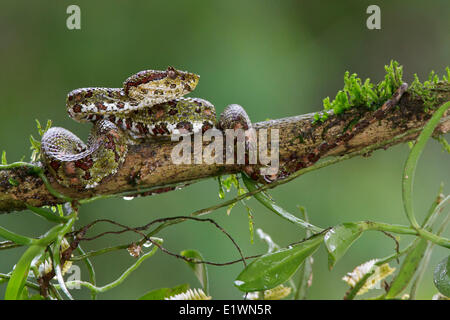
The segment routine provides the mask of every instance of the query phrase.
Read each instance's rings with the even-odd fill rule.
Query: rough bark
[[[172,163],[171,156],[172,149],[177,142],[151,142],[130,146],[125,162],[117,173],[93,189],[77,190],[63,187],[57,184],[49,173],[47,176],[54,188],[60,192],[76,200],[86,199],[99,195],[117,194],[129,191],[137,191],[148,188],[154,188],[154,193],[169,191],[175,186],[189,184],[201,179],[241,171],[242,167],[236,165],[216,164],[202,164],[176,165]],[[253,124],[255,129],[279,129],[280,167],[294,171],[296,159],[301,159],[310,150],[344,131],[352,122],[370,113],[360,108],[354,108],[343,114],[330,116],[324,123],[314,123],[314,114],[307,114]],[[368,127],[346,144],[328,152],[325,156],[336,156],[359,150],[365,147],[387,140],[415,128],[422,128],[433,113],[434,109],[425,111],[423,101],[407,92],[401,99],[398,107],[384,118]],[[16,168],[0,172],[0,213],[27,209],[25,204],[37,207],[63,202],[51,195],[39,177],[30,174],[27,168]],[[437,86],[436,90],[435,104],[439,105],[450,100],[450,89],[448,83]],[[450,112],[447,111],[435,131],[436,136],[450,131]],[[418,132],[405,137],[398,143],[415,139]],[[11,184],[11,179],[17,183]]]

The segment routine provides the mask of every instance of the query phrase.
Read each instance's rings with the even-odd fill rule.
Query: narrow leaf
[[[247,211],[248,217],[249,227],[250,237],[250,241],[253,245],[254,241],[254,227],[253,214],[251,209],[249,206],[245,205]]]
[[[324,238],[324,242],[328,251],[328,265],[330,270],[334,267],[336,263],[346,252],[349,248],[360,236],[363,230],[359,224],[355,223],[343,223],[336,226],[331,229],[326,233]]]
[[[7,286],[5,294],[5,300],[17,300],[22,298],[22,291],[29,273],[30,266],[34,258],[41,255],[44,251],[45,247],[38,245],[31,245],[25,252],[20,259],[16,265]]]
[[[68,218],[61,216],[56,215],[50,211],[44,210],[46,209],[34,207],[27,204],[25,204],[29,210],[40,217],[45,219],[51,222],[62,223],[67,222]]]
[[[33,239],[13,232],[6,229],[0,226],[0,238],[4,238],[4,239],[12,241],[17,244],[24,245],[29,245],[33,243]]]
[[[412,249],[405,258],[402,264],[400,269],[390,285],[389,291],[386,293],[385,298],[390,299],[397,297],[406,287],[410,283],[424,255],[425,251],[427,247],[427,240],[419,238],[416,239]]]
[[[290,279],[306,258],[313,254],[319,247],[323,240],[323,234],[310,239],[299,244],[286,249],[282,249],[276,252],[263,255],[248,265],[239,275],[235,281],[235,286],[242,291],[246,292],[266,290],[271,289],[281,284]]]
[[[440,262],[439,263],[436,267],[434,271],[434,283],[436,287],[439,291],[441,293],[447,297],[450,297],[450,255],[449,255]]]
[[[225,197],[225,193],[224,188],[222,184],[221,176],[220,176],[216,179],[218,180],[219,190],[219,197],[220,199],[224,199]]]
[[[1,164],[3,165],[7,165],[6,152],[4,149],[2,152],[1,160]]]

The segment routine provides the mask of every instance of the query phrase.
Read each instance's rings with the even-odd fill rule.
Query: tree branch
[[[148,142],[130,146],[125,162],[115,175],[105,180],[95,188],[80,190],[66,188],[57,184],[50,174],[46,174],[53,188],[75,200],[89,199],[98,196],[131,193],[146,190],[148,194],[159,193],[172,190],[177,186],[183,186],[205,178],[239,172],[244,168],[238,165],[216,164],[190,164],[174,165],[171,158],[172,149],[179,142],[163,141],[161,142]],[[297,170],[299,161],[324,141],[329,141],[346,130],[349,126],[372,114],[363,108],[353,108],[343,114],[331,116],[323,122],[314,122],[314,113],[256,123],[254,127],[257,131],[263,129],[279,129],[279,152],[280,168],[289,174]],[[421,129],[436,109],[425,110],[424,102],[421,98],[406,92],[401,99],[397,108],[355,136],[347,143],[327,152],[324,156],[337,156],[350,153],[395,137],[412,129]],[[41,178],[32,174],[28,168],[19,167],[8,170],[0,171],[0,213],[23,210],[29,205],[37,207],[62,203],[63,200],[56,198],[48,191]],[[450,100],[450,84],[441,82],[432,90],[435,95],[435,105],[440,105]],[[450,112],[447,111],[435,131],[435,136],[450,132]],[[419,132],[406,136],[395,143],[405,142],[415,139]],[[252,170],[259,169],[259,165],[246,165],[246,168]]]

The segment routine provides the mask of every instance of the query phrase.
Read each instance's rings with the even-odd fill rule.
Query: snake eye
[[[171,79],[175,79],[177,75],[177,71],[171,66],[170,65],[167,69],[167,76]]]

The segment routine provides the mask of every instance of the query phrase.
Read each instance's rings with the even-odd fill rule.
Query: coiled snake
[[[96,186],[104,179],[115,174],[125,159],[129,143],[138,143],[139,139],[165,137],[175,134],[190,134],[216,127],[221,129],[250,128],[251,123],[245,111],[241,106],[234,104],[227,107],[221,115],[220,120],[216,121],[215,107],[210,102],[199,98],[187,98],[182,96],[194,90],[199,80],[198,75],[168,67],[166,71],[148,70],[142,71],[126,79],[122,88],[101,88],[97,87],[77,89],[70,92],[67,97],[66,104],[69,116],[77,122],[94,122],[91,133],[86,144],[70,131],[59,127],[52,127],[42,136],[41,151],[43,162],[59,183],[67,187],[78,188],[91,188]]]
[[[83,143],[78,137],[64,128],[52,127],[42,136],[41,151],[43,162],[59,183],[67,187],[78,188],[91,188],[96,186],[104,179],[115,174],[125,159],[129,144],[138,143],[143,139],[155,139],[176,134],[191,134],[208,130],[215,127],[221,130],[232,129],[250,129],[252,124],[245,110],[239,105],[234,104],[227,106],[217,122],[214,105],[204,99],[182,97],[186,94],[194,90],[199,80],[198,75],[168,67],[166,71],[148,70],[142,71],[126,79],[122,88],[85,88],[73,90],[68,94],[66,104],[69,116],[78,122],[94,122],[87,144]],[[364,117],[350,129],[328,141],[324,141],[304,154],[301,158],[294,158],[292,165],[289,160],[274,176],[261,176],[251,165],[242,168],[252,179],[268,182],[284,178],[295,171],[312,165],[329,151],[346,143],[369,126],[385,116],[399,101],[408,88],[407,83],[402,83],[390,98],[380,108]]]

